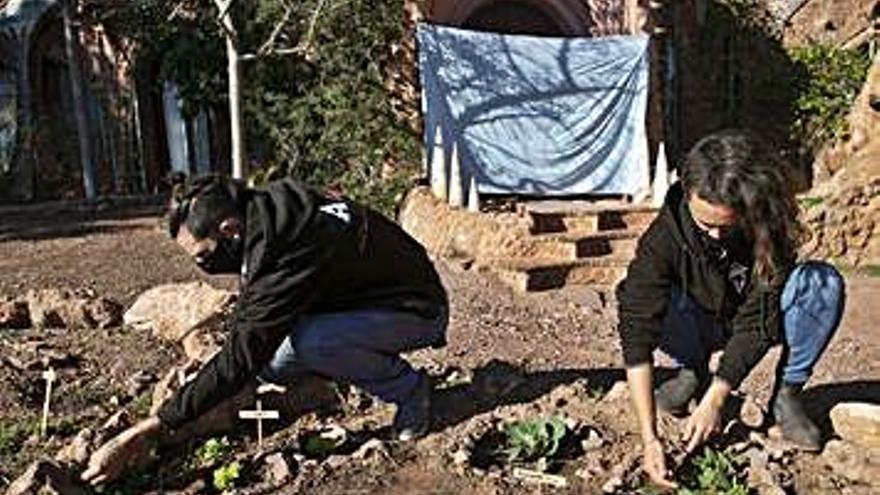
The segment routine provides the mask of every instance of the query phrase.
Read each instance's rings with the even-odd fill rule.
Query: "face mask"
[[[211,251],[201,255],[196,258],[196,264],[204,271],[209,274],[240,274],[244,254],[243,249],[243,242],[239,235],[235,237],[222,237],[216,241],[215,248]]]

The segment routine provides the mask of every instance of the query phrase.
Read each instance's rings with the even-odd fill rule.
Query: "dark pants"
[[[845,293],[843,278],[833,266],[820,262],[806,262],[797,266],[786,281],[780,300],[784,339],[782,378],[784,383],[797,385],[805,383],[809,378],[815,365],[838,327],[843,312]],[[664,333],[661,348],[680,365],[695,368],[705,367],[711,352],[723,348],[729,333],[708,315],[686,294],[675,289],[664,325]]]
[[[336,380],[350,382],[385,401],[399,405],[405,402],[425,378],[398,354],[430,346],[443,341],[447,325],[447,311],[443,309],[437,318],[431,319],[409,312],[381,309],[365,309],[339,313],[305,315],[298,320],[291,332],[280,345],[271,361],[260,373],[262,380],[282,384],[288,383],[301,373],[314,373]]]

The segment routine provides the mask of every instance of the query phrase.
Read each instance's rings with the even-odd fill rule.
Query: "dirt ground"
[[[609,397],[608,390],[623,378],[615,329],[614,303],[609,295],[582,288],[535,294],[516,294],[489,276],[454,262],[436,261],[450,296],[452,308],[448,347],[412,354],[413,362],[429,370],[437,383],[434,433],[412,445],[384,444],[386,451],[372,462],[354,462],[341,455],[301,462],[295,482],[273,486],[253,472],[245,493],[360,493],[600,493],[609,475],[637,462],[638,440],[625,397]],[[100,330],[0,331],[0,382],[0,490],[38,456],[55,452],[84,427],[96,427],[110,414],[123,407],[138,417],[149,407],[150,385],[180,358],[180,351],[158,342],[146,332],[120,327]],[[206,279],[159,229],[155,207],[127,209],[109,208],[96,213],[18,213],[6,208],[0,217],[0,295],[18,296],[33,288],[86,288],[128,306],[144,290],[160,283]],[[828,430],[828,409],[840,400],[880,400],[880,331],[877,327],[880,278],[848,276],[848,303],[842,327],[817,368],[807,392],[811,413]],[[559,472],[569,480],[569,488],[556,489],[519,483],[495,465],[479,466],[479,442],[501,422],[528,416],[556,415],[568,417],[580,435],[594,429],[602,439],[599,455],[581,451],[562,461]],[[341,413],[305,418],[271,436],[268,447],[283,449],[304,429],[333,422],[349,430],[353,450],[370,438],[386,435],[391,408],[363,400]],[[868,493],[843,490],[818,455],[796,454],[789,460],[790,493]],[[47,354],[61,371],[48,442],[42,442],[32,434],[40,413],[43,389],[40,376]],[[199,492],[198,469],[186,475],[116,487],[119,493],[172,491]],[[763,402],[768,398],[777,350],[766,358],[743,386],[743,392]],[[246,464],[258,457],[248,424],[232,438]],[[230,289],[229,279],[210,282]],[[464,450],[470,459],[462,461],[457,454]]]

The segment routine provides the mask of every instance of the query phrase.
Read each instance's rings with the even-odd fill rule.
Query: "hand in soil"
[[[117,479],[127,471],[143,467],[156,459],[155,450],[161,432],[159,418],[151,417],[121,433],[105,444],[91,456],[86,471],[82,473],[81,478],[94,486],[105,484]]]
[[[652,483],[663,489],[675,489],[679,486],[671,477],[672,473],[667,469],[663,446],[659,439],[655,439],[645,442],[643,449],[643,469],[648,475]]]
[[[707,394],[687,420],[684,431],[683,437],[683,441],[687,443],[686,452],[691,454],[710,437],[714,433],[719,430],[721,408],[716,405]]]

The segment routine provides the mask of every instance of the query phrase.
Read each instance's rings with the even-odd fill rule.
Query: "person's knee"
[[[297,337],[294,345],[297,358],[304,364],[310,367],[314,367],[329,360],[340,359],[344,359],[344,351],[342,343],[329,332],[305,332],[304,334]]]
[[[796,306],[800,311],[810,315],[814,319],[821,322],[833,333],[842,315],[845,299],[845,279],[834,266],[828,263],[819,261],[808,261],[800,265],[793,271],[783,295],[782,306],[785,312]]]

